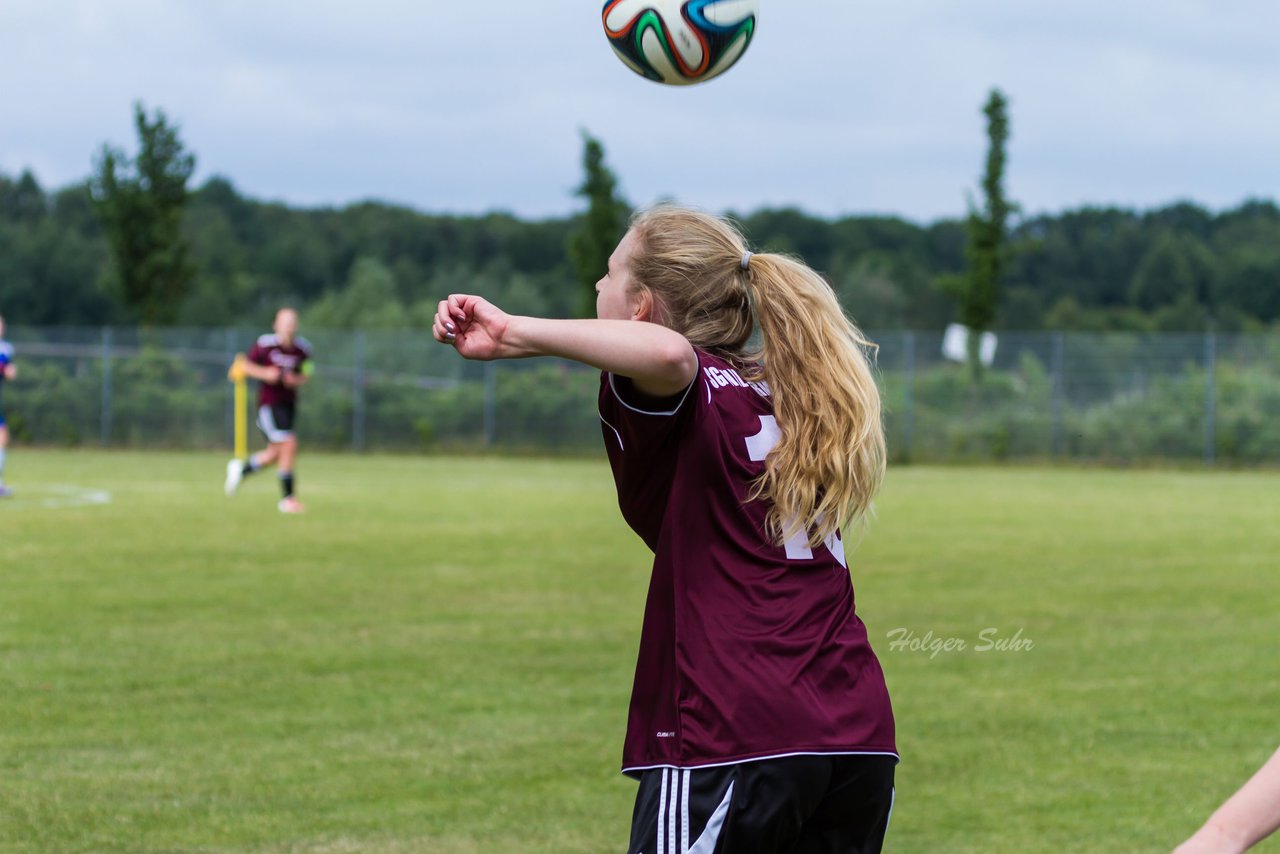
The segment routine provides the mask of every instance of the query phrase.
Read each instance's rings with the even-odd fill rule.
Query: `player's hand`
[[[514,355],[505,339],[511,317],[488,301],[476,296],[455,294],[440,302],[432,329],[433,337],[439,342],[453,345],[459,354],[465,358],[479,360],[491,360]]]
[[[276,366],[268,366],[264,368],[263,381],[271,385],[280,384],[283,375],[280,367]]]
[[[299,375],[292,371],[286,371],[281,374],[281,380],[283,385],[288,388],[297,388],[302,384]]]

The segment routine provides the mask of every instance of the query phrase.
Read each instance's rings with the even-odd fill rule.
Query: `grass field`
[[[0,851],[621,852],[635,786],[617,773],[649,557],[618,516],[606,465],[595,461],[304,456],[298,486],[311,511],[301,518],[278,515],[274,477],[251,478],[233,501],[221,496],[222,458],[213,455],[15,451],[8,469],[19,496],[0,505]],[[903,757],[888,852],[1154,852],[1169,850],[1272,753],[1279,741],[1280,474],[906,468],[892,471],[875,522],[852,559],[860,609],[889,676]],[[981,649],[984,637],[1021,642],[1018,649]]]

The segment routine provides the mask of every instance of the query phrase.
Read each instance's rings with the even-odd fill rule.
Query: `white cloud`
[[[1167,0],[1159,6],[1095,0],[865,2],[765,0],[757,39],[738,68],[707,85],[677,90],[646,82],[625,69],[608,50],[593,6],[495,0],[487,5],[379,0],[357,4],[332,0],[229,0],[207,4],[138,0],[49,0],[0,8],[0,171],[31,167],[48,186],[83,179],[103,142],[132,148],[131,104],[164,108],[198,158],[198,175],[226,174],[247,194],[305,204],[380,197],[431,210],[472,211],[500,208],[536,216],[573,209],[582,127],[600,137],[630,199],[643,203],[668,194],[712,208],[796,204],[815,213],[894,212],[920,220],[963,213],[966,188],[975,186],[985,146],[980,106],[991,86],[1000,85],[1012,98],[1011,190],[1029,210],[1056,210],[1086,202],[1143,207],[1183,197],[1220,207],[1257,195],[1275,197],[1280,176],[1280,65],[1274,51],[1280,8],[1273,0]]]

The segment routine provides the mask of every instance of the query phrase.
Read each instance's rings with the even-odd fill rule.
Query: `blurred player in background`
[[[865,854],[880,851],[892,809],[896,755],[894,721],[883,674],[856,609],[839,528],[866,515],[884,474],[885,448],[879,396],[859,332],[844,315],[829,285],[802,262],[774,254],[752,255],[740,233],[723,218],[663,205],[637,217],[611,257],[607,274],[597,283],[597,320],[557,320],[512,316],[477,296],[455,295],[440,303],[432,335],[469,359],[490,359],[548,355],[574,359],[602,369],[598,412],[623,516],[655,554],[644,617],[622,769],[639,780],[629,854],[702,851],[720,854]],[[762,338],[758,352],[750,343],[757,324]]]
[[[284,306],[276,314],[272,333],[260,336],[247,355],[245,374],[259,382],[257,424],[269,443],[266,449],[251,456],[247,461],[231,460],[227,466],[225,489],[228,496],[234,494],[243,478],[273,464],[277,464],[282,496],[277,507],[283,513],[301,513],[305,509],[295,496],[295,470],[297,439],[294,431],[298,391],[307,381],[312,368],[310,343],[297,335],[298,315],[294,309]]]
[[[0,498],[12,496],[12,492],[4,483],[4,473],[9,435],[7,424],[3,410],[3,402],[2,395],[5,382],[15,379],[17,374],[17,369],[14,363],[14,351],[12,345],[4,339],[4,318],[0,315]]]

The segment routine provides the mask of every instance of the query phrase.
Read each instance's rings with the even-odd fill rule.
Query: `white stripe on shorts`
[[[282,430],[277,427],[271,407],[267,405],[260,405],[258,412],[258,425],[270,443],[278,443],[287,441],[292,435],[291,431]]]
[[[682,785],[681,834],[681,845],[680,850],[681,854],[688,854],[689,850],[689,798],[691,771],[687,769],[681,771]]]
[[[669,770],[664,768],[662,775],[660,800],[660,804],[657,819],[656,835],[657,845],[657,849],[656,854],[667,854],[665,847],[665,838],[663,832],[663,828],[665,821],[665,815],[667,808],[667,798]]]
[[[671,782],[671,792],[669,801],[668,818],[668,831],[667,836],[669,848],[672,854],[678,854],[676,839],[676,816],[679,809],[678,804],[678,783],[680,779],[678,775],[673,775]]]

